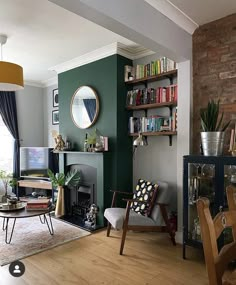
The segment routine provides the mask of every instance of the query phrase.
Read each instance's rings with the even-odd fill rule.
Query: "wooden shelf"
[[[171,78],[171,79],[175,76],[177,76],[177,69],[173,70],[163,73],[156,75],[151,76],[139,79],[136,79],[129,81],[124,82],[129,85],[140,84],[147,84],[149,82],[157,81],[157,80],[165,78],[163,77]]]
[[[21,187],[25,187],[41,189],[45,189],[52,190],[52,183],[50,181],[38,180],[19,180],[18,182],[18,186]]]
[[[168,136],[177,135],[177,131],[163,131],[159,132],[141,132],[143,136]],[[140,134],[138,133],[130,133],[129,136],[137,136]]]
[[[167,102],[163,103],[157,103],[149,104],[134,106],[126,106],[127,110],[141,110],[157,108],[170,107],[172,107],[177,106],[177,102]]]

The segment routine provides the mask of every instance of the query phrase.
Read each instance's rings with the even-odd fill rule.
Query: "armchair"
[[[173,245],[176,245],[175,238],[175,231],[171,229],[170,224],[168,218],[166,207],[170,196],[168,190],[168,184],[164,182],[158,182],[158,187],[157,194],[154,201],[154,205],[150,214],[148,215],[144,215],[136,212],[132,207],[133,204],[141,201],[139,199],[132,199],[133,193],[124,192],[116,191],[112,191],[113,193],[111,208],[107,208],[104,213],[104,217],[108,220],[107,227],[107,238],[110,234],[111,226],[115,229],[119,230],[123,229],[120,250],[120,255],[122,255],[124,247],[126,236],[128,230],[139,231],[156,231],[169,232],[170,237]],[[119,208],[115,207],[117,195],[121,195],[122,194],[126,196],[132,196],[129,198],[123,199],[127,203],[125,208]],[[145,204],[150,203],[150,201],[145,201],[141,200]]]

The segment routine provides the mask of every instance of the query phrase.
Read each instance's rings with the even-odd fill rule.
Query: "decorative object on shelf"
[[[56,144],[53,150],[56,151],[63,151],[65,147],[65,143],[63,139],[62,140],[62,135],[58,134],[56,138],[55,137],[55,142]]]
[[[0,35],[1,54],[0,67],[0,91],[15,91],[19,90],[24,89],[23,71],[22,67],[16,64],[9,62],[3,61],[2,51],[2,47],[7,41],[7,36],[5,35]]]
[[[67,136],[65,140],[65,145],[64,150],[67,150],[68,151],[72,149],[72,144],[70,140],[69,140]]]
[[[59,123],[59,110],[53,110],[52,113],[52,124],[54,125],[58,125]]]
[[[79,184],[81,177],[80,171],[76,170],[72,170],[67,173],[67,176],[63,173],[58,173],[54,174],[49,168],[47,172],[53,187],[57,188],[58,192],[56,205],[55,214],[57,216],[62,216],[65,214],[64,195],[64,186],[71,187],[75,187]]]
[[[97,94],[94,89],[88,86],[82,86],[77,89],[74,94],[71,101],[71,107],[70,109],[71,113],[71,117],[74,123],[78,128],[85,129],[91,127],[95,122],[98,116],[99,112],[99,100]]]
[[[9,185],[11,188],[12,186],[12,188],[17,186],[17,179],[12,177],[14,176],[13,175],[6,172],[7,171],[1,170],[0,171],[0,180],[1,180],[4,187],[5,193],[2,197],[1,202],[3,203],[7,202],[8,198],[9,197],[7,193]]]
[[[229,148],[229,152],[231,152],[232,156],[236,156],[236,145],[235,141],[236,137],[235,139],[236,133],[236,122],[235,125],[234,129],[231,129],[230,144]]]
[[[84,143],[84,152],[88,152],[88,135],[86,132]]]
[[[90,212],[86,213],[85,225],[93,228],[96,228],[96,217],[99,210],[98,206],[96,204],[92,204],[90,207],[89,211]]]
[[[214,156],[222,155],[223,151],[225,133],[224,132],[231,122],[229,121],[226,123],[221,127],[224,114],[222,111],[222,113],[219,120],[218,121],[219,115],[219,99],[216,103],[214,100],[210,100],[208,103],[207,107],[200,110],[201,126],[202,128],[201,137],[203,152],[204,155],[209,156],[213,155]]]
[[[59,98],[58,89],[53,89],[52,94],[53,92],[53,107],[58,107],[59,105]]]

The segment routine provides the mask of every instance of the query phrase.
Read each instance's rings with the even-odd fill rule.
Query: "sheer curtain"
[[[14,150],[13,169],[13,173],[14,177],[19,177],[20,173],[19,166],[19,150],[20,144],[18,128],[17,115],[16,101],[15,96],[15,92],[12,92],[0,91],[0,113],[2,117],[3,121],[14,139]]]

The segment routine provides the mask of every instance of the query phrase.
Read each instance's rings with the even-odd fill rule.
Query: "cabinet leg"
[[[186,246],[184,242],[183,245],[183,259],[186,259]]]

